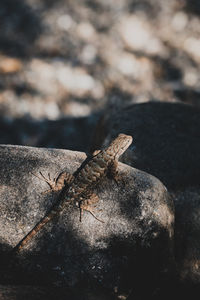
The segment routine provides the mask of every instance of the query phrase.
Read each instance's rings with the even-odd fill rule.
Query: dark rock
[[[23,300],[44,300],[48,299],[49,300],[54,300],[56,296],[59,300],[70,299],[74,300],[77,299],[72,296],[72,294],[66,291],[61,290],[57,288],[43,287],[39,286],[35,286],[15,285],[0,285],[0,299],[3,300],[14,300],[18,299]],[[70,297],[71,298],[66,298],[66,297]]]
[[[200,188],[187,188],[181,191],[177,191],[174,195],[174,199],[176,208],[176,229],[175,233],[176,249],[176,257],[179,276],[181,282],[186,282],[190,285],[200,285]]]
[[[175,249],[177,268],[177,276],[176,286],[178,297],[188,295],[191,297],[200,286],[200,217],[199,213],[200,209],[200,189],[199,185],[200,171],[200,111],[190,106],[178,103],[174,104],[166,103],[155,103],[150,103],[138,104],[130,106],[113,115],[105,115],[99,124],[96,134],[96,141],[95,148],[100,145],[109,143],[112,138],[120,132],[132,135],[133,139],[132,149],[130,147],[122,158],[123,161],[133,166],[148,172],[156,176],[165,183],[172,193],[172,197],[175,205]]]
[[[54,299],[64,300],[68,299],[73,300],[112,300],[107,291],[102,290],[98,289],[92,290],[93,289],[87,290],[75,290],[64,288],[46,286],[16,285],[0,285],[0,299],[3,300],[18,300],[16,299],[23,300],[56,300]]]
[[[200,110],[191,106],[178,103],[167,103],[152,102],[132,105],[112,114],[106,114],[100,121],[95,135],[94,148],[99,148],[103,143],[106,144],[119,133],[125,133],[133,136],[133,144],[125,154],[123,162],[130,164],[134,167],[149,173],[157,177],[169,188],[183,187],[187,185],[199,185],[200,171]]]
[[[106,179],[96,188],[100,199],[97,209],[103,209],[96,214],[106,222],[101,223],[88,213],[84,213],[82,223],[79,222],[79,210],[73,207],[66,209],[55,221],[48,224],[30,241],[19,255],[13,257],[8,255],[13,247],[29,232],[56,200],[57,196],[40,194],[48,188],[47,184],[31,174],[41,171],[45,176],[49,172],[53,175],[64,169],[72,173],[77,169],[85,158],[85,154],[66,150],[44,149],[5,145],[0,147],[1,176],[0,219],[1,267],[0,282],[14,282],[24,284],[50,284],[75,288],[90,288],[101,287],[117,294],[127,294],[131,290],[142,295],[150,295],[160,285],[168,281],[173,261],[172,252],[173,226],[173,206],[166,189],[159,180],[152,176],[123,164],[119,163],[119,174],[123,176],[123,180],[117,185],[112,179]]]

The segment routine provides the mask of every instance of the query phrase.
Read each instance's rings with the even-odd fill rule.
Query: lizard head
[[[113,157],[114,155],[114,159],[118,159],[126,150],[129,147],[133,140],[132,136],[131,136],[124,134],[120,133],[117,138],[113,140],[109,147],[108,146],[107,152],[111,154],[112,154]]]

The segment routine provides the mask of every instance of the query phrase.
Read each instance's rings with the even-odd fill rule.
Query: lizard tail
[[[45,225],[47,223],[55,217],[58,213],[57,209],[53,209],[55,210],[50,211],[43,219],[38,222],[35,226],[20,242],[13,248],[13,252],[16,253],[20,252],[21,249],[27,244],[29,240],[33,238]]]

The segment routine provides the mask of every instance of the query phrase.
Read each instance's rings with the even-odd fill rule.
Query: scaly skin
[[[92,157],[76,175],[75,177],[68,173],[64,172],[59,175],[57,179],[52,182],[49,176],[49,179],[45,179],[43,175],[38,178],[45,180],[49,185],[52,191],[58,191],[62,189],[66,189],[66,192],[62,193],[60,198],[53,207],[25,237],[18,243],[14,249],[14,252],[19,252],[25,245],[31,239],[39,232],[44,225],[58,215],[63,208],[71,203],[75,203],[80,209],[81,214],[80,217],[80,221],[82,214],[83,210],[87,210],[99,221],[103,222],[94,215],[92,210],[91,205],[98,202],[98,196],[90,191],[109,173],[112,175],[115,180],[118,180],[117,171],[118,159],[126,150],[132,142],[132,137],[124,134],[119,134],[117,138],[113,140],[109,146],[105,149],[100,151],[95,151]],[[69,188],[67,186],[68,184]]]

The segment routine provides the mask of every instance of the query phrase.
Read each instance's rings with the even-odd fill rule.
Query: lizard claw
[[[50,173],[48,173],[48,178],[45,177],[42,173],[43,172],[39,172],[40,176],[32,172],[30,172],[30,173],[39,179],[47,183],[50,187],[50,189],[42,193],[42,194],[46,194],[50,192],[55,190],[55,180],[51,180]]]

